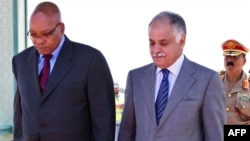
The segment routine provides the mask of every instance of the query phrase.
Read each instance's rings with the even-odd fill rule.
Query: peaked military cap
[[[226,56],[237,56],[241,54],[247,54],[249,50],[249,49],[242,44],[236,40],[232,39],[228,39],[230,40],[226,40],[222,45],[223,55]]]

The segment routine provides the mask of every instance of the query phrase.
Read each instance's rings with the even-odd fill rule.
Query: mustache
[[[229,63],[228,61],[226,65],[229,66],[234,66],[234,63],[231,61],[229,61]]]
[[[165,57],[167,55],[163,52],[156,52],[158,53],[153,53],[152,56],[155,57]]]

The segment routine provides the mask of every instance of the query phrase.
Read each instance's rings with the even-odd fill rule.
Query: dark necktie
[[[44,58],[44,64],[39,76],[39,79],[41,92],[43,92],[45,88],[45,86],[48,80],[50,73],[50,59],[52,56],[50,53],[49,55],[45,55],[43,56]]]
[[[162,116],[168,100],[169,86],[168,78],[169,70],[165,69],[160,70],[162,71],[163,75],[163,79],[162,79],[158,93],[158,95],[155,103],[155,107],[156,115],[157,125],[158,125]]]

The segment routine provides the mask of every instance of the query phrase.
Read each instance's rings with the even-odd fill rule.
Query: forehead
[[[33,14],[32,13],[30,20],[30,24],[38,23],[43,22],[41,23],[52,21],[54,17],[53,15],[49,15],[42,12],[37,12]]]
[[[152,39],[159,38],[168,38],[174,36],[173,33],[173,26],[172,26],[167,22],[155,22],[153,23],[149,26],[149,28],[148,33],[150,38]]]
[[[56,24],[55,19],[53,16],[49,16],[44,14],[45,13],[40,12],[36,12],[38,13],[33,14],[30,19],[30,24],[29,22],[30,29],[31,31],[36,30],[42,30],[40,31],[51,29],[51,26]]]

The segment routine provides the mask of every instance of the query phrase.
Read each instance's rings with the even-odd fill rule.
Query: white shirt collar
[[[173,75],[177,76],[179,73],[184,60],[184,55],[182,54],[172,65],[167,68]],[[160,72],[162,68],[157,67],[156,73],[159,73]]]

